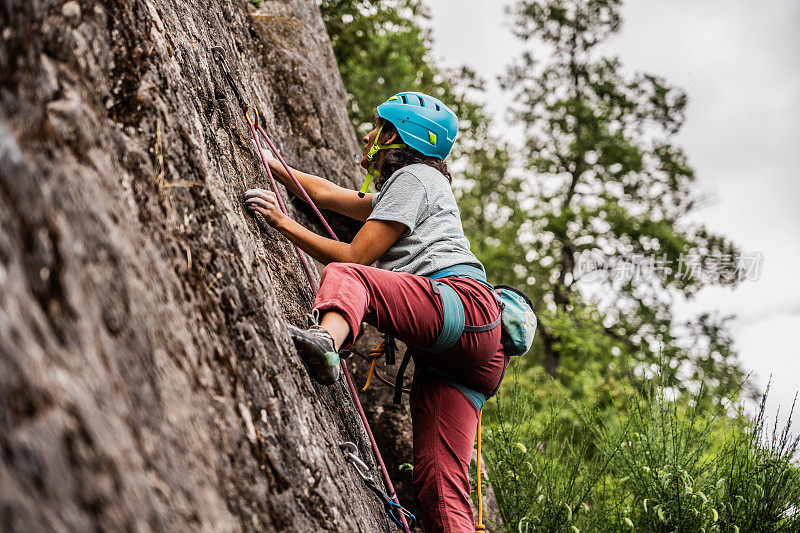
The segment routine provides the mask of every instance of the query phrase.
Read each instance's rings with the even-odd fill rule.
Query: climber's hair
[[[395,172],[401,168],[413,164],[421,163],[429,166],[439,171],[452,183],[452,178],[448,170],[447,165],[443,160],[437,157],[427,156],[416,150],[410,147],[389,149],[379,152],[376,158],[380,158],[380,184],[384,183]],[[394,125],[390,122],[378,116],[375,122],[377,126],[383,126],[380,137],[376,142],[380,144],[385,144],[397,131]],[[399,139],[394,142],[401,142]]]

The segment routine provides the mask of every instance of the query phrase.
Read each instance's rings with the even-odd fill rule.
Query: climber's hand
[[[270,225],[274,226],[287,216],[281,210],[274,192],[263,189],[250,189],[245,194],[245,203],[249,209],[262,215]]]

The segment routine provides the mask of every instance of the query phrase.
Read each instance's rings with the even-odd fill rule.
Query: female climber
[[[508,361],[501,344],[500,307],[486,280],[482,263],[470,252],[470,244],[464,234],[445,159],[455,142],[459,122],[454,113],[436,98],[412,91],[394,95],[378,107],[375,128],[363,138],[365,147],[361,165],[377,178],[378,194],[364,194],[340,187],[320,177],[292,170],[316,205],[365,222],[351,243],[338,242],[315,234],[283,214],[272,191],[261,189],[248,190],[245,197],[247,207],[263,216],[269,224],[325,266],[313,309],[320,322],[306,330],[292,328],[291,335],[311,377],[322,384],[333,384],[340,376],[339,350],[353,344],[362,320],[405,343],[414,354],[415,368],[410,397],[412,419],[414,464],[412,481],[425,531],[465,532],[474,530],[468,473],[480,406],[498,388]],[[281,165],[272,159],[269,166],[277,179],[300,197],[300,192]],[[458,311],[463,305],[463,329],[454,326],[453,298]]]

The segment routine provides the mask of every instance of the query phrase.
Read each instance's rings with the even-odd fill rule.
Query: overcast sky
[[[760,280],[743,282],[736,290],[706,288],[693,301],[680,303],[674,310],[680,319],[713,309],[738,316],[732,327],[736,345],[746,370],[753,371],[756,383],[763,387],[772,373],[771,412],[779,403],[787,409],[800,385],[800,174],[796,161],[800,151],[800,1],[775,0],[765,3],[740,0],[674,0],[670,1],[636,0],[625,3],[623,29],[604,49],[620,57],[626,68],[661,75],[686,90],[690,98],[686,123],[677,139],[697,172],[699,187],[716,201],[696,214],[694,219],[735,240],[745,252],[760,252],[764,257]],[[504,8],[510,2],[478,0],[430,0],[435,55],[443,66],[470,65],[490,83],[486,106],[501,119],[510,99],[500,91],[496,79],[508,63],[525,49],[525,44],[512,37]],[[800,423],[797,412],[793,422]]]

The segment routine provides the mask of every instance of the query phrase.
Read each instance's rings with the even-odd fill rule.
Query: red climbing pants
[[[421,512],[421,520],[426,532],[474,532],[468,472],[477,426],[478,413],[473,403],[461,392],[425,370],[426,364],[434,365],[468,387],[486,394],[492,394],[498,385],[507,362],[500,343],[500,326],[488,332],[465,332],[450,350],[437,354],[422,353],[415,358],[416,367],[411,395],[414,458],[413,487]],[[335,310],[349,322],[351,333],[345,341],[344,347],[353,342],[362,321],[366,322],[404,342],[409,347],[422,349],[434,343],[443,325],[441,297],[434,292],[428,279],[407,273],[393,272],[357,264],[331,263],[323,271],[320,288],[314,307],[321,312]],[[464,304],[466,325],[485,325],[495,320],[499,312],[498,305],[490,290],[479,282],[466,278],[445,278],[440,280],[455,289]]]

